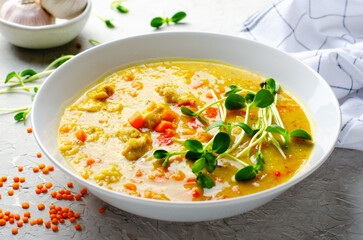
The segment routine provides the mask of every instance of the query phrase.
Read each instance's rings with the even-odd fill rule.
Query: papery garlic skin
[[[32,0],[9,0],[3,4],[1,10],[1,17],[6,20],[15,23],[23,25],[34,26],[40,26],[54,24],[55,22],[55,17],[51,15],[47,12],[40,6],[39,2]]]
[[[46,10],[57,18],[69,19],[75,17],[81,13],[82,13],[85,8],[87,4],[88,0],[40,0],[40,3],[43,7]]]

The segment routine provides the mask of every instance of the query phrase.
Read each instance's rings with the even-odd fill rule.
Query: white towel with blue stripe
[[[363,24],[363,0],[280,0],[268,7],[257,12],[245,21],[240,32],[240,36],[258,41],[290,53],[317,71],[330,85],[340,102],[342,113],[342,128],[337,147],[363,150]]]

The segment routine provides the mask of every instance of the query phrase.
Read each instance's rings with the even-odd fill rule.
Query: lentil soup
[[[258,192],[288,181],[306,161],[313,147],[312,142],[292,133],[294,129],[304,129],[306,133],[311,132],[309,120],[302,107],[296,100],[280,87],[272,90],[273,103],[265,107],[256,107],[259,92],[263,87],[266,94],[268,86],[266,78],[258,74],[233,66],[216,62],[187,60],[173,60],[148,63],[127,68],[107,76],[103,81],[86,92],[65,110],[60,122],[58,132],[58,144],[60,152],[73,169],[84,178],[99,185],[112,190],[141,197],[163,200],[182,201],[198,201],[231,198]],[[224,100],[227,94],[243,96],[247,106],[242,106],[231,109]],[[219,154],[215,144],[218,133],[224,131],[224,137],[228,136],[228,150]],[[203,145],[203,150],[198,150],[197,157],[188,157],[186,151],[190,149],[185,142]],[[242,179],[235,174],[245,168]],[[268,130],[268,125],[285,132]],[[206,129],[212,124],[217,126],[212,129]],[[158,149],[159,155],[153,154]],[[191,139],[199,140],[187,142]]]

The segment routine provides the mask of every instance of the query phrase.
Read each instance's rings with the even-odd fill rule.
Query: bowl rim
[[[6,25],[19,29],[34,31],[40,31],[44,30],[53,29],[64,27],[71,25],[79,21],[85,17],[91,12],[92,4],[92,0],[87,0],[87,4],[85,8],[82,12],[82,13],[75,17],[59,24],[53,24],[41,26],[29,26],[11,22],[6,20],[1,17],[0,18],[0,22],[1,22]]]
[[[214,33],[210,32],[188,31],[178,31],[174,32],[170,32],[150,33],[125,37],[102,44],[86,50],[80,53],[62,65],[60,69],[71,64],[73,59],[86,55],[110,45],[116,45],[125,40],[131,40],[156,36],[173,35],[202,35],[210,37],[230,38],[231,39],[248,42],[248,43],[262,46],[283,55],[300,64],[313,74],[327,89],[333,97],[331,102],[337,111],[338,117],[338,125],[335,134],[327,148],[328,150],[320,158],[317,162],[309,166],[308,170],[283,183],[262,191],[242,196],[219,200],[197,201],[168,201],[151,199],[134,196],[104,188],[83,178],[74,172],[68,169],[55,159],[53,157],[48,151],[41,141],[35,122],[34,109],[37,109],[38,101],[37,101],[39,93],[35,96],[31,118],[31,122],[35,139],[42,150],[46,155],[55,165],[85,186],[96,187],[100,194],[113,195],[119,199],[129,199],[133,201],[144,202],[157,205],[159,204],[175,206],[198,206],[217,205],[230,203],[238,201],[244,201],[256,199],[264,196],[270,196],[281,192],[288,189],[301,181],[313,173],[317,168],[323,164],[335,148],[335,145],[338,139],[342,122],[341,112],[339,103],[333,91],[325,80],[314,70],[303,62],[287,53],[275,48],[259,42],[228,34]],[[42,86],[48,84],[51,80],[56,71],[55,71],[43,82]],[[42,87],[38,90],[42,92]]]

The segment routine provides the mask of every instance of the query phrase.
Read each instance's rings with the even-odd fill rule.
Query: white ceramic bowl
[[[4,38],[14,45],[21,47],[33,49],[43,49],[55,47],[63,45],[69,42],[75,38],[81,31],[84,27],[91,13],[92,2],[93,1],[89,0],[85,9],[81,14],[76,17],[69,20],[61,20],[62,22],[51,25],[39,26],[27,26],[14,23],[5,20],[0,17],[0,31]],[[5,1],[6,0],[0,0],[0,9]]]
[[[55,165],[88,189],[92,193],[108,203],[125,211],[150,218],[174,221],[195,221],[210,220],[228,217],[242,213],[263,205],[308,176],[322,164],[333,150],[340,131],[341,118],[339,105],[335,96],[326,82],[315,72],[304,64],[288,55],[273,48],[251,41],[236,37],[216,34],[192,32],[170,32],[168,33],[157,33],[131,37],[115,41],[95,47],[80,54],[64,64],[47,79],[36,96],[33,109],[32,122],[35,137],[41,148]],[[273,78],[300,99],[313,119],[313,127],[314,147],[309,159],[300,172],[287,182],[270,189],[254,194],[230,199],[199,202],[181,202],[163,201],[140,198],[109,190],[87,181],[72,171],[59,152],[57,146],[57,129],[62,112],[70,101],[88,86],[106,73],[119,69],[122,65],[157,58],[191,58],[215,60],[246,68]]]

